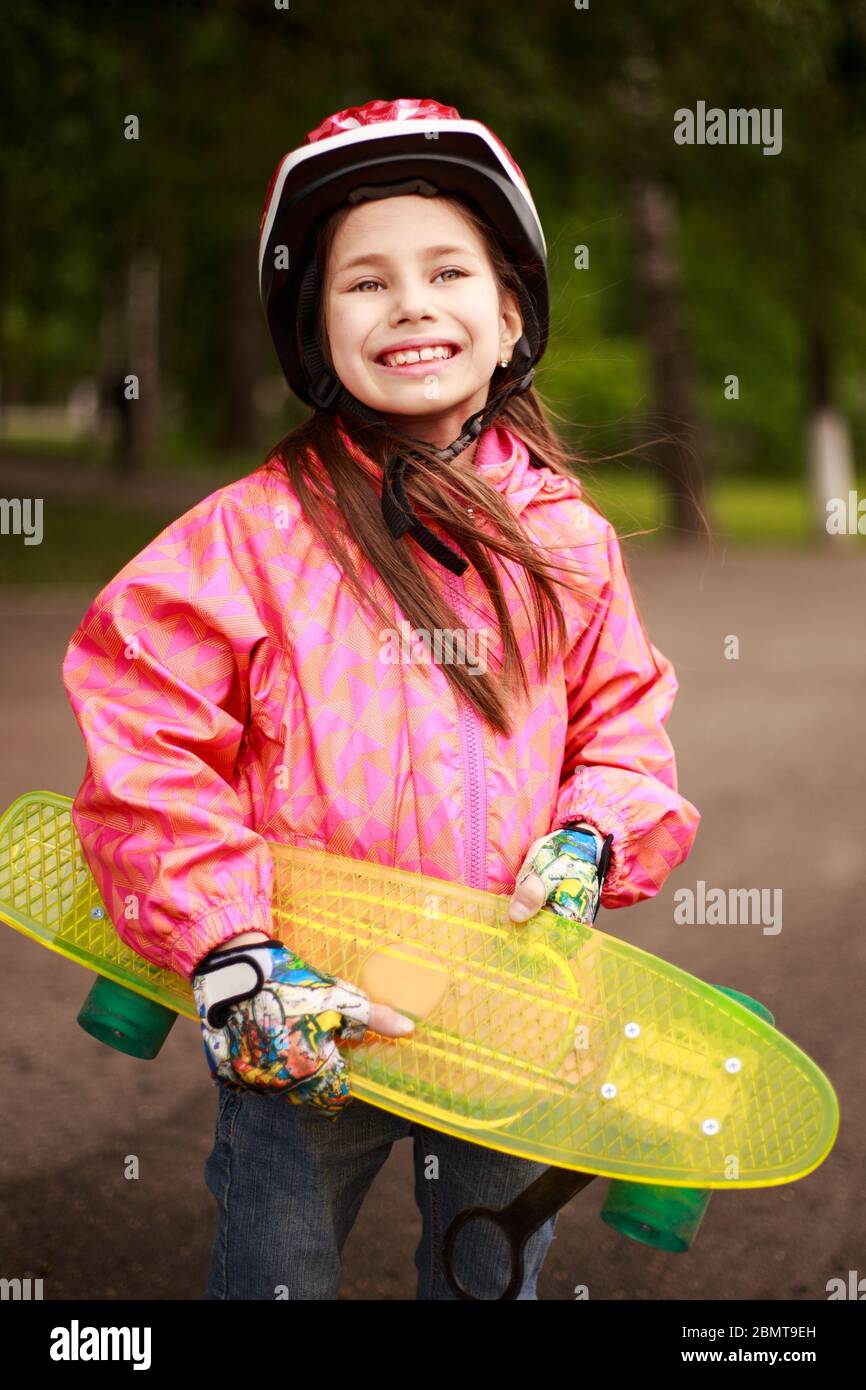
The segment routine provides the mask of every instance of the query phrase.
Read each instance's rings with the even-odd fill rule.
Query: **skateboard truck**
[[[481,1301],[462,1287],[453,1266],[456,1237],[470,1221],[484,1219],[499,1227],[510,1245],[511,1275],[507,1286],[497,1301],[516,1300],[524,1279],[523,1251],[529,1238],[597,1175],[550,1167],[508,1206],[499,1210],[482,1206],[467,1207],[454,1218],[445,1233],[442,1252],[444,1272],[457,1300]],[[676,1188],[612,1179],[600,1216],[605,1223],[636,1242],[674,1253],[685,1253],[691,1248],[714,1189]],[[774,1015],[760,1002],[730,987],[714,986],[721,991],[773,1025]]]

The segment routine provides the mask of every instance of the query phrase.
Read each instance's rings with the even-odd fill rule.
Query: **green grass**
[[[0,458],[9,457],[17,460],[29,458],[38,459],[80,461],[90,464],[106,463],[110,452],[106,444],[94,440],[77,437],[62,437],[53,434],[27,436],[21,435],[0,438]]]
[[[657,483],[648,473],[632,472],[602,466],[596,469],[590,467],[579,470],[578,475],[584,487],[587,500],[594,505],[611,521],[619,535],[662,526],[663,512]],[[643,537],[643,541],[657,541],[663,532]]]
[[[798,480],[733,479],[722,481],[709,491],[707,520],[719,544],[776,544],[795,546],[813,544],[809,502],[804,486]],[[665,515],[663,495],[659,482],[649,474],[602,468],[595,472],[587,470],[580,474],[586,485],[587,495],[611,521],[620,536],[645,529],[652,533],[642,537],[642,544],[670,542],[673,534]],[[861,496],[866,495],[866,479],[860,479],[856,487]],[[866,537],[856,537],[860,544]]]
[[[173,518],[161,515],[121,509],[114,506],[99,507],[94,503],[75,503],[50,499],[43,501],[43,540],[37,545],[24,544],[24,537],[11,534],[0,536],[0,585],[7,588],[13,585],[91,585],[94,595]]]
[[[717,486],[713,499],[715,528],[720,539],[744,543],[750,542],[791,544],[809,542],[811,535],[810,505],[805,490],[799,483],[791,482],[740,481],[723,483]]]
[[[206,472],[214,478],[213,488],[217,488],[225,483],[245,476],[263,463],[269,449],[223,452],[211,455],[197,443],[177,434],[162,445],[154,462],[154,472],[178,474],[186,472],[199,473]]]
[[[238,451],[230,453],[210,453],[199,445],[180,437],[172,437],[160,444],[149,470],[149,476],[189,474],[204,474],[213,481],[213,489],[247,474],[264,462],[268,449]],[[102,469],[110,476],[112,447],[104,442],[76,438],[62,439],[54,435],[50,437],[26,436],[0,439],[0,466],[5,457],[18,463],[29,460],[83,465],[87,468]]]

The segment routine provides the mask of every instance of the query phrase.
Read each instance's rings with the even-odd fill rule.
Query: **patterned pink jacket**
[[[474,465],[506,498],[532,536],[582,563],[586,596],[560,589],[570,639],[543,683],[536,668],[526,576],[513,565],[499,570],[534,693],[515,719],[513,737],[502,737],[453,693],[438,664],[394,651],[410,631],[400,609],[358,547],[356,562],[365,586],[394,617],[393,641],[364,614],[307,522],[280,464],[268,463],[210,495],[166,528],[99,592],[69,642],[63,680],[86,745],[87,765],[72,817],[106,906],[123,941],[149,960],[189,978],[207,952],[244,929],[270,930],[273,860],[265,841],[296,843],[510,895],[531,842],[573,817],[613,835],[611,864],[601,900],[605,908],[623,908],[655,894],[691,849],[701,816],[678,792],[674,754],[664,726],[678,688],[672,664],[648,641],[632,596],[614,530],[582,497],[579,481],[533,466],[523,440],[499,425],[480,436]],[[460,579],[430,562],[468,633],[486,627],[496,665],[502,658],[495,613],[472,565]]]

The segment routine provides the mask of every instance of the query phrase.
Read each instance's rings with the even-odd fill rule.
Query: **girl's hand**
[[[534,842],[527,855],[516,881],[516,890],[509,906],[509,915],[513,921],[525,921],[545,906],[559,915],[591,924],[597,913],[600,888],[598,865],[600,860],[599,837],[589,827],[581,829],[560,829]]]
[[[368,1028],[392,1038],[412,1033],[415,1024],[387,1006],[372,1003],[367,995],[340,979],[315,971],[281,943],[268,942],[213,952],[197,970],[192,983],[201,1024],[205,1053],[213,1077],[236,1088],[242,1086],[296,1103],[314,1104],[334,1120],[350,1102],[346,1064],[337,1048],[337,1041],[364,1038]]]

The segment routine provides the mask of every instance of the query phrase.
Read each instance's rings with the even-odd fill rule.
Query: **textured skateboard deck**
[[[817,1168],[832,1147],[838,1127],[838,1101],[826,1076],[790,1039],[719,990],[623,940],[545,910],[521,927],[507,919],[508,898],[413,873],[302,848],[271,844],[275,863],[274,928],[308,964],[349,981],[417,1019],[413,1037],[394,1041],[371,1033],[363,1042],[343,1044],[353,1096],[431,1128],[522,1157],[610,1177],[687,1187],[761,1187],[791,1182]],[[37,791],[17,799],[0,819],[0,919],[59,953],[194,1020],[197,1016],[190,984],[154,966],[122,943],[106,913],[72,824],[69,798]]]

